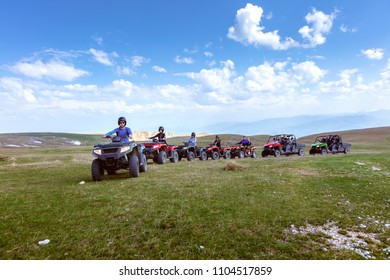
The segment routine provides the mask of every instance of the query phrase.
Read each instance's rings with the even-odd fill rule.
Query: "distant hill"
[[[207,131],[211,133],[242,134],[250,135],[265,134],[273,134],[292,133],[299,137],[319,133],[326,131],[340,131],[388,126],[390,123],[390,111],[385,110],[361,114],[328,115],[306,116],[298,116],[287,118],[274,118],[257,121],[233,122],[226,122],[213,124],[202,128],[203,131]]]
[[[0,134],[0,147],[66,147],[89,146],[91,147],[95,144],[109,141],[101,138],[101,134],[85,134],[63,133],[17,133],[13,134]],[[330,130],[299,137],[298,140],[304,143],[312,143],[317,135],[334,134],[340,134],[346,142],[357,143],[390,143],[390,126],[380,127],[363,129],[347,130],[344,131]],[[241,140],[242,134],[219,134],[222,141],[222,145],[229,146],[234,144]],[[272,134],[252,135],[248,134],[253,145],[261,148]],[[215,134],[202,133],[197,135],[198,143],[199,146],[206,146],[213,142],[215,138]],[[170,132],[167,137],[168,143],[179,145],[188,139],[189,135],[177,135]],[[155,132],[143,132],[137,135],[136,140],[139,144],[141,142],[150,141],[142,139],[149,135],[153,135]]]

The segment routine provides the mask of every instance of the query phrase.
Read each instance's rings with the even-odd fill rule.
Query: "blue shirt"
[[[133,134],[132,133],[131,129],[129,127],[125,127],[122,129],[118,127],[104,135],[109,136],[115,133],[120,137],[122,138],[122,143],[126,143],[130,142],[129,135]]]
[[[190,144],[196,145],[196,137],[192,137],[188,139],[187,143]]]

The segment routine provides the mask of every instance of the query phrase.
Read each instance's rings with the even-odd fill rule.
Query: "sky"
[[[25,132],[73,132],[84,133],[107,132],[116,127],[118,117],[126,116],[130,128],[135,131],[156,131],[161,124],[168,132],[189,134],[211,124],[235,122],[249,122],[272,118],[293,116],[356,113],[390,109],[390,1],[336,0],[289,1],[285,0],[244,1],[238,0],[146,0],[140,1],[114,0],[110,1],[96,0],[0,0],[0,133]]]

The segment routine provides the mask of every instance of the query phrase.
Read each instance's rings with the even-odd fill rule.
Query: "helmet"
[[[217,135],[216,134],[215,139],[218,139],[219,137],[219,135]]]
[[[160,126],[158,130],[158,131],[162,130],[163,133],[164,131],[164,127],[162,126]]]
[[[118,126],[122,120],[123,121],[124,121],[126,126],[127,122],[125,117],[121,117],[119,118],[118,119]]]
[[[191,135],[191,137],[195,137],[196,136],[195,132],[192,132]]]

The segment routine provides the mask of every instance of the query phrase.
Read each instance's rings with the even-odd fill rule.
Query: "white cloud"
[[[329,33],[332,27],[334,19],[336,18],[336,12],[334,12],[329,15],[326,14],[321,11],[317,11],[315,8],[311,12],[306,15],[305,19],[309,25],[302,27],[299,31],[303,38],[309,42],[309,43],[303,46],[308,47],[314,47],[318,45],[321,45],[325,43],[326,39],[325,35]]]
[[[36,103],[37,101],[34,95],[34,91],[32,89],[24,87],[22,80],[14,78],[11,78],[5,77],[0,79],[0,89],[3,89],[3,94],[6,93],[13,98],[18,102],[19,102],[21,98],[22,100],[28,103]]]
[[[388,59],[387,64],[385,68],[380,74],[384,80],[389,81],[390,79],[390,59]]]
[[[105,52],[100,50],[95,50],[97,49],[90,48],[89,51],[93,56],[96,61],[104,65],[108,66],[112,66],[113,64],[113,63],[110,59],[109,55]]]
[[[380,48],[375,48],[377,49],[371,49],[363,50],[361,51],[363,55],[365,55],[367,58],[375,60],[381,60],[383,58],[384,54],[384,50]]]
[[[205,51],[204,54],[206,57],[213,57],[213,53],[209,51]]]
[[[99,45],[102,45],[103,43],[103,38],[100,36],[94,35],[90,37]]]
[[[86,71],[78,69],[75,69],[73,65],[67,64],[61,61],[57,60],[52,60],[44,64],[40,59],[32,63],[24,62],[19,62],[14,65],[11,69],[16,73],[20,73],[26,76],[38,79],[47,78],[64,81],[72,81],[82,76],[90,74]]]
[[[245,8],[238,10],[236,14],[236,24],[229,28],[227,36],[231,39],[239,42],[245,45],[264,46],[269,47],[273,49],[280,50],[284,50],[289,48],[299,46],[292,38],[287,38],[282,42],[277,30],[270,32],[262,32],[266,28],[260,25],[263,14],[263,10],[261,7],[248,3]]]
[[[294,78],[300,82],[306,82],[313,83],[317,82],[323,78],[326,73],[326,71],[321,69],[312,61],[306,61],[298,64],[294,64],[292,67],[293,72],[294,70]]]
[[[165,68],[158,66],[153,66],[152,68],[155,72],[162,73],[167,73],[167,70]]]
[[[126,76],[133,76],[135,73],[131,68],[127,67],[117,67],[117,74],[121,76],[121,75]]]
[[[342,24],[339,29],[341,32],[345,33],[349,32],[353,33],[357,32],[357,28],[350,28],[344,24]]]
[[[179,64],[193,64],[194,62],[194,60],[190,57],[184,57],[176,56],[175,58],[175,62]]]
[[[143,65],[141,64],[149,63],[150,61],[150,59],[148,59],[142,56],[132,56],[131,59],[131,63],[133,67],[139,67]]]

